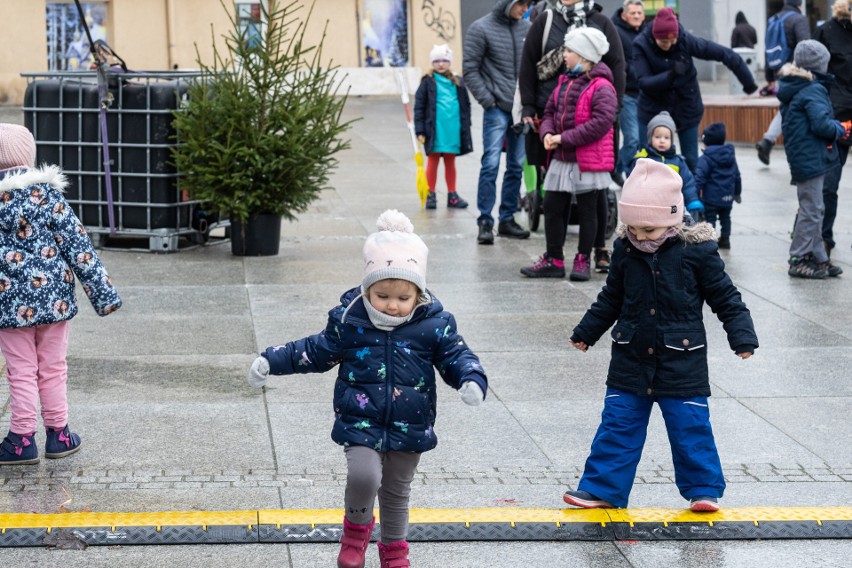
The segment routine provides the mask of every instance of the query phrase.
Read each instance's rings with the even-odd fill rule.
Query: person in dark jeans
[[[483,152],[477,192],[477,206],[479,210],[477,239],[479,244],[488,245],[494,243],[492,211],[497,197],[496,185],[504,139],[506,143],[506,166],[500,196],[498,234],[508,238],[525,239],[531,234],[513,219],[518,206],[525,149],[522,135],[513,129],[512,108],[523,46],[530,24],[523,16],[529,8],[530,0],[498,0],[491,12],[472,23],[465,34],[463,72],[469,90],[483,108]]]
[[[852,20],[852,0],[838,0],[834,3],[832,18],[816,30],[815,39],[825,45],[830,54],[828,72],[834,76],[834,83],[829,92],[835,118],[847,125],[852,118]],[[837,143],[840,161],[837,166],[826,173],[823,186],[823,198],[825,210],[822,229],[822,236],[828,257],[836,244],[833,233],[834,222],[836,217],[838,200],[838,189],[843,168],[849,154],[849,141]]]

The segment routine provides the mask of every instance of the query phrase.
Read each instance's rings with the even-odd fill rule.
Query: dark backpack
[[[791,53],[787,41],[786,33],[784,27],[784,21],[790,16],[797,12],[789,11],[782,14],[777,14],[769,18],[765,39],[766,55],[766,66],[771,70],[776,71],[790,60]]]

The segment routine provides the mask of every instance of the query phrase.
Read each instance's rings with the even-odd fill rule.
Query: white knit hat
[[[434,45],[430,53],[430,62],[434,62],[440,60],[444,60],[450,62],[452,62],[453,53],[448,44],[442,44],[440,45]]]
[[[583,58],[596,64],[601,60],[602,56],[608,52],[610,45],[603,32],[595,28],[589,26],[570,30],[565,36],[564,41],[564,47],[577,54]]]
[[[426,291],[426,274],[428,249],[424,242],[414,232],[413,224],[404,214],[396,210],[387,210],[378,217],[377,222],[378,232],[369,235],[363,247],[364,271],[362,286],[365,292],[377,281],[387,279],[398,279],[410,281],[416,285],[421,292]]]
[[[36,147],[34,139],[32,135],[28,129],[19,125],[7,123],[0,123],[0,170],[3,170],[15,167],[34,167],[36,154]]]

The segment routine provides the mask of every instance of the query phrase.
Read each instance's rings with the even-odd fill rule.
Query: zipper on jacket
[[[392,363],[393,357],[391,351],[393,344],[391,337],[391,331],[386,331],[386,338],[387,360],[386,371],[387,383],[386,402],[386,407],[384,421],[384,425],[382,437],[382,451],[385,452],[389,451],[387,438],[389,428],[393,425],[390,423],[393,400],[393,374]]]

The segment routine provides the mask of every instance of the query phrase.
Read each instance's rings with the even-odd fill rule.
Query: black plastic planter
[[[249,217],[246,223],[235,220],[231,220],[231,240],[232,254],[238,256],[273,256],[278,254],[281,228],[281,216],[269,214],[257,214]]]

